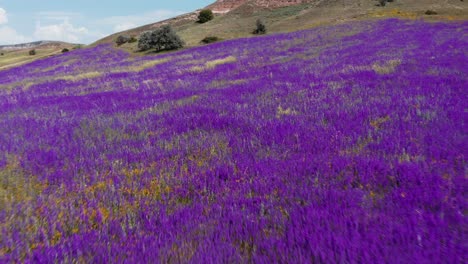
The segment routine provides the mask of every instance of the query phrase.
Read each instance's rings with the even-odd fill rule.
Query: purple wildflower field
[[[160,55],[134,56],[106,45],[78,50],[0,72],[0,262],[12,262],[179,263],[467,263],[467,132],[468,86],[468,22],[435,23],[388,19],[316,28],[298,32],[235,40]]]

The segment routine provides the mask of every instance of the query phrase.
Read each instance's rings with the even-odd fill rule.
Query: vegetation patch
[[[114,44],[98,45],[0,71],[0,231],[0,252],[2,263],[102,263],[150,261],[156,262],[231,263],[394,263],[464,263],[464,214],[466,171],[465,124],[461,121],[466,114],[466,56],[463,51],[468,44],[463,34],[468,28],[465,22],[435,23],[407,20],[389,19],[346,23],[289,33],[226,41],[219,45],[208,45],[144,59],[115,48]],[[243,33],[251,34],[252,19]]]
[[[132,66],[127,69],[128,70],[121,69],[115,72],[123,72],[127,71],[136,72],[142,71],[146,69],[151,68],[157,65],[165,63],[171,60],[168,58],[164,58],[166,59],[161,59],[146,61],[141,64],[136,66]]]
[[[401,64],[401,60],[399,59],[393,59],[395,60],[390,60],[383,63],[375,63],[372,65],[372,69],[377,73],[382,74],[388,74],[394,72],[396,68],[397,67]]]
[[[198,72],[200,72],[208,69],[212,69],[219,65],[230,63],[233,63],[237,61],[236,57],[232,56],[230,56],[220,59],[218,59],[206,62],[204,65],[205,66],[195,66],[191,68],[191,71]]]
[[[214,36],[209,36],[205,37],[205,38],[201,40],[201,43],[206,44],[217,42],[221,40],[223,40],[218,37]]]
[[[85,79],[90,79],[99,77],[103,75],[103,73],[101,72],[93,71],[95,72],[91,72],[81,73],[76,75],[72,75],[60,76],[55,79],[57,80],[76,81],[77,81]]]

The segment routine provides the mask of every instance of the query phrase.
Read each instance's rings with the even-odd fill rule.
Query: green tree
[[[138,48],[142,51],[150,50],[151,49],[155,49],[155,51],[172,50],[178,49],[183,47],[184,43],[172,28],[170,25],[165,25],[160,28],[153,31],[148,31],[141,34],[139,40],[138,44]]]
[[[208,9],[203,9],[205,10],[201,10],[198,16],[198,22],[201,23],[205,23],[213,19],[214,17],[214,15],[212,11]]]

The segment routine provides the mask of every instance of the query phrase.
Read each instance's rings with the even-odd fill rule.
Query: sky
[[[159,21],[202,8],[216,1],[214,0],[124,0],[120,1],[110,0],[0,0],[0,45],[5,45],[23,43],[42,40],[55,40],[73,43],[89,44],[110,34],[143,25]]]

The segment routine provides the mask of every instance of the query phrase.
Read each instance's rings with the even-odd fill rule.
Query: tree
[[[69,52],[69,49],[68,48],[64,48],[64,50],[63,48],[61,52],[64,53]]]
[[[36,55],[36,52],[34,48],[33,50],[31,50],[29,51],[29,55],[34,56],[32,55]]]
[[[205,10],[201,10],[198,16],[198,22],[201,23],[205,23],[213,19],[214,17],[213,13],[212,11],[208,9],[203,9]]]
[[[152,37],[153,33],[152,31],[148,31],[144,32],[140,35],[138,43],[138,47],[141,51],[145,51],[151,49],[153,45]]]
[[[253,32],[253,34],[266,34],[266,27],[263,21],[259,19],[256,22],[256,28]]]
[[[155,49],[156,51],[171,50],[182,48],[184,46],[184,42],[180,38],[175,32],[170,25],[165,25],[160,28],[153,31],[148,31],[141,34],[138,44],[138,48],[142,51],[150,50],[151,49]]]

